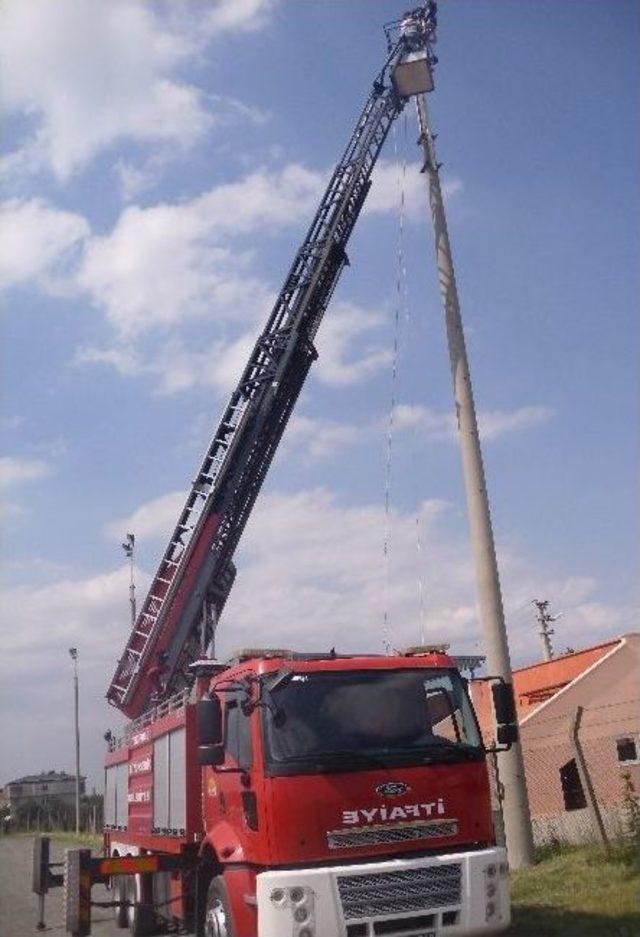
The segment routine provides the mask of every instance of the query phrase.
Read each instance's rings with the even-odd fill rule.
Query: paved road
[[[31,891],[32,861],[32,837],[18,836],[0,836],[0,937],[30,937],[39,933],[63,937],[66,933],[64,926],[61,887],[50,891],[46,898],[45,931],[41,932],[36,931],[38,905],[36,896]],[[92,937],[120,937],[128,932],[117,929],[113,922],[111,909],[94,908],[92,918],[93,922]],[[51,861],[61,861],[68,844],[51,842]],[[96,886],[93,890],[93,900],[108,900],[108,894],[104,888]]]
[[[0,836],[0,937],[35,937],[40,933],[62,937],[66,934],[64,925],[61,888],[54,889],[46,896],[45,931],[36,930],[38,907],[37,896],[31,892],[32,862],[32,837],[21,835],[11,836]],[[92,937],[123,937],[129,931],[117,929],[114,923],[111,909],[94,908],[92,916]],[[69,844],[51,841],[51,861],[61,861]],[[95,901],[109,900],[109,893],[102,886],[95,886],[91,892]],[[516,937],[518,932],[514,929],[511,934]]]

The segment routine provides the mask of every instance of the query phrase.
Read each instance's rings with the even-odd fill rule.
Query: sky
[[[165,0],[5,0],[0,13],[4,125],[0,278],[3,342],[0,484],[2,511],[2,745],[0,780],[73,765],[71,662],[68,647],[79,648],[82,770],[99,786],[105,729],[121,722],[103,698],[128,634],[128,569],[121,542],[127,530],[136,534],[135,577],[141,601],[208,440],[297,249],[386,51],[381,26],[406,8],[395,0]],[[558,613],[553,644],[559,652],[637,629],[637,393],[639,5],[631,0],[444,0],[440,5],[436,88],[430,99],[481,429],[513,664],[541,659],[532,598],[547,598]],[[408,106],[387,140],[366,206],[349,246],[350,261],[319,333],[316,362],[236,555],[238,577],[217,633],[219,656],[246,645],[381,652],[386,637],[394,647],[445,640],[455,653],[482,653],[445,339],[413,106]],[[388,511],[384,513],[390,399],[395,398]],[[392,381],[394,338],[399,344],[397,379]]]

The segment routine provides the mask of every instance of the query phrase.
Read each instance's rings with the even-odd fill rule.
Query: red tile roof
[[[575,679],[619,644],[621,639],[616,638],[609,641],[577,651],[561,655],[549,661],[541,661],[513,670],[514,691],[518,715],[520,720]],[[489,685],[481,681],[470,681],[473,702],[485,740],[493,736],[493,713]]]

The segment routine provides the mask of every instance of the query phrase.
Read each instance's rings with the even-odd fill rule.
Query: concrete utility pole
[[[435,233],[436,260],[443,303],[462,459],[481,622],[487,654],[488,673],[502,677],[508,684],[513,682],[487,491],[469,369],[451,251],[433,137],[430,131],[426,98],[420,94],[416,99],[422,146],[429,189],[429,201]],[[521,746],[519,740],[509,751],[498,753],[500,779],[504,787],[503,810],[507,848],[511,867],[516,868],[533,864],[534,852],[530,814]]]
[[[80,745],[79,722],[79,703],[78,680],[78,653],[77,648],[69,648],[69,654],[73,662],[74,670],[73,683],[74,681],[74,712],[75,734],[75,764],[76,762],[75,795],[76,836],[80,834]]]
[[[549,610],[549,600],[533,600],[532,604],[538,609],[537,620],[540,626],[540,634],[542,641],[545,661],[553,660],[554,654],[551,637],[556,632],[549,626],[561,616],[557,615],[550,615]]]

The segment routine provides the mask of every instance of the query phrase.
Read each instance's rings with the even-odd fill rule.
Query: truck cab
[[[203,839],[201,853],[217,871],[207,892],[204,932],[210,937],[232,934],[238,937],[369,937],[380,934],[421,936],[495,933],[509,926],[506,854],[495,842],[485,750],[463,678],[448,655],[434,651],[393,656],[345,656],[250,650],[236,655],[229,666],[210,677],[200,669],[198,713],[198,759],[202,766]]]

